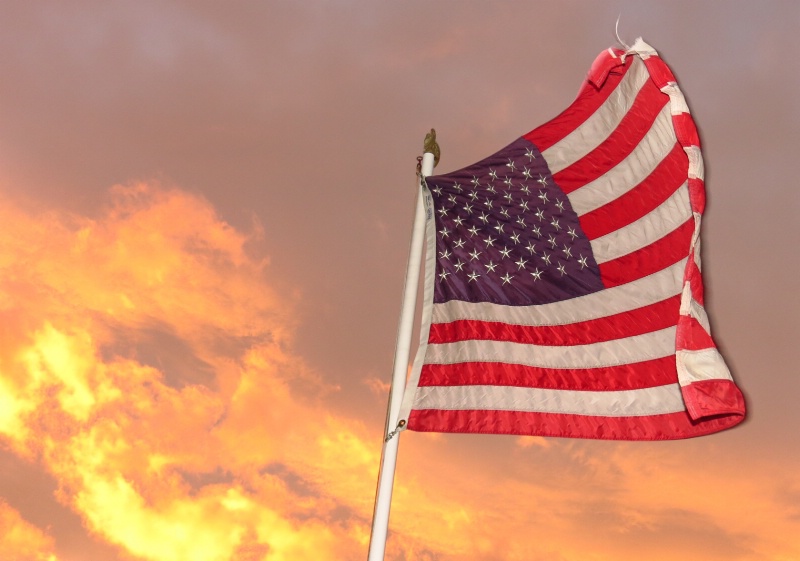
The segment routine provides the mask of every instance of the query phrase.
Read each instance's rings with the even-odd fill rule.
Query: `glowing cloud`
[[[89,531],[142,560],[175,560],[342,558],[364,546],[363,498],[350,505],[320,485],[352,468],[369,475],[377,464],[377,454],[365,449],[357,422],[320,416],[314,399],[295,396],[289,386],[297,379],[317,379],[288,349],[292,328],[287,301],[270,290],[264,279],[266,261],[249,255],[246,243],[259,233],[244,235],[220,220],[206,201],[181,191],[142,184],[111,189],[111,205],[99,219],[55,213],[27,214],[6,200],[0,213],[6,227],[0,235],[0,283],[4,337],[0,357],[0,438],[17,454],[39,462],[59,481],[58,499],[81,515]],[[340,509],[356,506],[357,514],[330,523]],[[308,489],[292,489],[292,482],[302,482]],[[36,531],[17,521],[14,527]]]
[[[54,553],[54,546],[52,538],[34,526],[23,520],[19,513],[0,499],[0,548],[5,558],[17,561],[58,561],[58,557]]]

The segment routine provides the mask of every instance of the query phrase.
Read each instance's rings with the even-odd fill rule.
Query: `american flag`
[[[559,116],[482,161],[452,173],[427,178],[427,267],[421,343],[405,394],[401,417],[408,429],[422,431],[490,433],[635,440],[686,438],[719,431],[739,423],[745,417],[744,401],[710,335],[709,321],[703,305],[699,234],[704,204],[703,166],[696,129],[674,75],[650,46],[639,39],[629,51],[610,49],[599,55],[573,104]]]

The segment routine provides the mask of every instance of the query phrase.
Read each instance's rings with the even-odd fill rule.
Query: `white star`
[[[523,184],[522,188],[521,186],[521,191],[527,194],[528,195],[530,194],[530,190],[528,186]]]
[[[533,234],[536,235],[537,238],[541,238],[541,234],[540,229],[538,226],[533,226],[532,229]]]
[[[469,231],[471,235],[474,236],[478,234],[479,230],[473,225],[472,227],[468,229],[468,233]]]
[[[519,217],[518,215],[516,222],[523,228],[527,227],[526,226],[526,224],[522,215],[520,215]]]
[[[493,247],[493,245],[496,240],[490,236],[485,240],[485,242],[487,247]]]
[[[447,216],[448,212],[448,210],[444,208],[441,208],[436,211],[439,212],[440,216],[443,217]]]
[[[530,211],[529,210],[527,201],[521,200],[521,201],[519,204],[520,208],[522,208],[524,212]]]
[[[482,212],[478,218],[484,222],[484,223],[488,223],[488,216],[484,213]]]
[[[572,237],[573,241],[578,235],[575,231],[573,227],[569,227],[568,230],[568,234]]]
[[[440,252],[440,258],[449,260],[449,258],[451,255],[450,251],[446,249],[444,251]]]
[[[454,242],[454,247],[457,248],[463,248],[465,242],[462,238]]]
[[[510,238],[516,243],[514,244],[519,244],[519,234],[517,233],[515,233],[510,236]]]
[[[543,252],[542,259],[547,265],[550,265],[551,263],[550,259],[550,255],[545,252]]]
[[[444,238],[448,237],[450,232],[447,228],[443,228],[443,229],[439,231],[440,236]]]
[[[556,239],[553,235],[550,235],[548,241],[553,249],[555,248],[557,244]]]
[[[535,154],[533,152],[529,147],[528,149],[527,147],[525,157],[526,155],[529,159],[531,161],[536,158]]]
[[[480,252],[476,249],[475,249],[469,254],[471,257],[471,261],[478,260],[480,255],[483,253],[481,252]]]
[[[505,258],[509,258],[510,256],[510,250],[509,250],[506,245],[503,250],[500,251],[500,252],[504,259]]]
[[[581,266],[581,270],[582,269],[587,266],[588,266],[586,257],[582,256],[582,254],[578,254],[580,255],[580,258],[578,260]]]
[[[536,268],[535,271],[531,272],[530,274],[534,277],[534,281],[536,281],[540,280],[540,279],[542,272],[537,269],[539,268]]]
[[[479,178],[477,176],[473,176],[473,178],[471,181],[471,182],[474,186],[478,187],[480,184]]]
[[[524,167],[523,174],[523,176],[527,178],[527,179],[531,179],[531,171],[526,167]]]
[[[476,191],[474,191],[469,194],[471,200],[474,201],[479,197]]]
[[[516,262],[515,263],[518,267],[518,269],[523,269],[525,266],[527,262],[527,261],[522,259],[522,257],[520,257],[520,259]]]
[[[548,200],[549,200],[545,191],[541,190],[540,189],[540,193],[538,196],[543,202],[543,203],[547,204]]]
[[[531,254],[535,254],[536,253],[535,249],[535,245],[530,242],[529,243],[526,248],[527,249],[528,249]]]
[[[566,273],[566,272],[563,264],[559,262],[559,264],[557,268],[563,277]]]
[[[490,261],[486,266],[487,272],[494,272],[494,271],[497,266],[497,265],[492,262],[494,261]]]
[[[493,201],[489,198],[487,198],[484,204],[489,208],[491,208],[493,205]]]
[[[503,196],[507,201],[512,202],[513,197],[510,192],[506,191],[504,196]]]
[[[551,222],[551,224],[557,231],[561,229],[559,222],[556,218],[553,218]]]
[[[488,185],[486,189],[488,191],[492,193],[496,193],[496,191],[494,185]]]
[[[544,219],[544,213],[542,209],[537,209],[537,211],[535,214],[539,219],[541,221],[545,220]]]
[[[460,184],[456,182],[453,186],[453,188],[457,190],[459,193],[462,192],[462,188]]]
[[[505,178],[503,181],[504,184],[510,186],[512,185],[512,180],[507,176],[505,176]]]
[[[562,251],[565,255],[565,258],[568,259],[572,257],[571,253],[571,249],[572,248],[568,247],[565,243],[564,248]]]
[[[506,273],[506,275],[500,278],[503,280],[503,284],[511,283],[511,281],[514,277]]]
[[[453,221],[454,223],[455,224],[460,227],[461,226],[463,222],[463,218],[457,216]]]
[[[476,281],[479,276],[480,278],[480,275],[476,272],[474,271],[468,275],[469,279],[469,281],[467,282]]]
[[[457,201],[455,196],[451,194],[452,195],[449,195],[448,199],[452,204],[456,204]]]
[[[463,207],[467,214],[471,214],[472,212],[472,205],[471,205],[468,203]]]
[[[489,175],[493,180],[497,180],[497,174],[495,169],[491,168],[490,169]]]
[[[564,201],[558,200],[555,205],[555,206],[559,208],[559,210],[563,212],[564,208],[564,203],[562,202]]]
[[[457,271],[461,272],[465,264],[461,262],[460,258],[457,263],[454,266]]]
[[[494,227],[498,232],[499,233],[503,233],[504,229],[504,224],[500,222],[499,221],[495,227]]]
[[[515,164],[513,160],[514,159],[509,158],[507,164],[505,164],[507,168],[508,166],[512,171],[515,170]]]
[[[441,281],[445,281],[447,276],[451,274],[450,272],[443,270],[439,273],[440,282]]]
[[[441,196],[442,192],[440,187],[437,186],[432,189],[432,192],[436,193],[437,195]]]
[[[541,174],[540,174],[538,179],[537,180],[542,186],[546,186],[547,184],[547,177]]]
[[[506,218],[510,218],[509,212],[508,212],[507,208],[502,208],[500,212],[501,212],[502,216],[503,214]]]

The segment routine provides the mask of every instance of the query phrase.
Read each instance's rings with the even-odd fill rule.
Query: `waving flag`
[[[697,132],[683,96],[669,68],[641,38],[628,52],[610,49],[599,55],[573,104],[559,116],[478,163],[452,173],[427,178],[427,254],[422,339],[400,412],[406,428],[421,431],[494,433],[633,440],[675,439],[701,435],[731,427],[745,418],[744,401],[712,339],[703,301],[699,236],[704,203],[703,167]]]

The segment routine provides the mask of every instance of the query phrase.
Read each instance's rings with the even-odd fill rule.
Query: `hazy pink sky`
[[[800,424],[796,403],[800,381],[790,353],[800,337],[797,289],[800,198],[793,167],[800,150],[800,65],[797,60],[800,5],[794,2],[351,2],[7,2],[0,7],[0,487],[0,558],[28,561],[363,559],[366,551],[414,200],[414,167],[426,131],[435,126],[442,149],[441,173],[472,164],[553,117],[570,103],[597,53],[614,44],[614,23],[621,14],[620,35],[630,44],[640,34],[671,65],[688,100],[703,139],[708,197],[703,244],[704,275],[715,338],[747,399],[749,420],[729,432],[683,442],[641,443],[403,433],[387,559],[587,561],[623,560],[784,561],[800,559]]]

